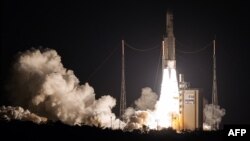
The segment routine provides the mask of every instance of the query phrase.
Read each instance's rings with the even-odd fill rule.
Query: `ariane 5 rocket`
[[[166,16],[166,37],[164,37],[164,39],[162,43],[162,65],[163,69],[169,68],[170,69],[176,69],[175,49],[175,39],[173,31],[173,13],[172,11],[168,9]]]

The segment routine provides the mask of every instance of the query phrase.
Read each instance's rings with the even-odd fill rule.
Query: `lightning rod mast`
[[[122,121],[123,120],[124,120],[123,114],[124,114],[126,107],[126,92],[125,88],[126,90],[125,85],[125,59],[124,44],[124,40],[122,40],[122,63],[121,61],[122,65],[122,69],[121,80],[121,88],[120,103],[120,115],[119,115]]]

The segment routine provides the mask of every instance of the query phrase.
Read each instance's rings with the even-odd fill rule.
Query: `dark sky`
[[[56,50],[62,58],[62,62],[66,68],[73,70],[83,85],[87,81],[94,87],[97,97],[108,94],[119,100],[120,89],[121,61],[120,57],[121,47],[121,40],[125,39],[128,44],[140,49],[146,49],[161,45],[161,41],[165,34],[165,15],[168,8],[172,8],[174,13],[174,33],[177,41],[176,48],[183,51],[191,51],[199,49],[212,42],[216,34],[217,48],[217,68],[218,90],[219,101],[220,105],[226,109],[226,115],[223,119],[223,123],[230,123],[235,124],[246,123],[250,124],[249,103],[249,77],[247,53],[248,53],[250,26],[249,17],[249,6],[244,2],[196,2],[160,1],[156,0],[148,1],[131,1],[127,0],[123,1],[71,1],[57,1],[59,2],[30,0],[25,1],[13,0],[5,0],[1,2],[1,75],[1,96],[0,105],[9,103],[3,93],[7,93],[4,89],[6,82],[10,77],[9,71],[15,55],[20,51],[24,51],[32,47],[37,48],[51,48]],[[126,48],[126,74],[127,100],[128,106],[132,106],[134,100],[140,96],[141,88],[148,86],[159,92],[159,80],[156,74],[160,52],[160,48],[146,52],[139,52]],[[185,80],[191,83],[191,87],[202,88],[205,97],[210,101],[211,97],[212,79],[212,46],[202,52],[193,54],[185,54],[180,52],[176,52],[177,62],[177,72],[185,74]],[[97,71],[97,69],[116,47],[118,48],[110,58]],[[116,106],[115,112],[117,112],[119,106]]]

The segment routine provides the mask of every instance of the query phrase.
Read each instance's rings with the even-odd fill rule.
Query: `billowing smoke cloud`
[[[151,111],[134,111],[134,113],[129,117],[129,121],[125,127],[124,129],[127,130],[132,131],[130,130],[139,129],[148,128],[148,124],[150,123],[151,117]]]
[[[32,49],[34,50],[29,50],[21,54],[14,65],[13,74],[13,81],[10,88],[12,91],[11,99],[14,104],[26,108],[39,115],[47,117],[52,120],[59,120],[70,125],[80,124],[93,125],[101,127],[109,127],[116,128],[124,126],[124,123],[120,122],[111,111],[116,104],[116,100],[112,97],[108,95],[96,100],[94,90],[88,83],[80,86],[79,81],[72,71],[64,68],[60,57],[55,50],[48,49],[43,51]]]
[[[205,119],[203,126],[204,130],[217,130],[215,129],[219,127],[215,127],[220,123],[222,118],[225,114],[225,109],[219,107],[221,106],[218,105],[208,104],[206,105],[205,106],[203,113],[204,111],[204,117],[205,115],[204,119]]]
[[[108,95],[102,97],[98,99],[95,98],[94,89],[87,83],[80,85],[80,82],[74,74],[72,70],[68,70],[64,68],[60,57],[55,50],[48,49],[43,51],[33,49],[20,54],[13,68],[13,79],[9,89],[12,91],[10,98],[16,107],[0,107],[0,119],[3,118],[8,120],[12,119],[29,120],[38,123],[46,122],[47,118],[51,120],[59,120],[70,125],[86,125],[117,129],[119,128],[128,130],[149,128],[154,129],[158,128],[157,116],[155,112],[155,108],[158,96],[148,87],[142,89],[141,97],[135,101],[135,108],[130,107],[126,109],[124,116],[125,120],[125,123],[116,118],[115,114],[112,113],[112,109],[116,104],[116,99]],[[214,106],[210,104],[205,106],[204,111],[205,120],[204,123],[204,127],[210,128],[221,122],[221,118],[225,115],[225,110],[216,105]]]
[[[142,129],[147,128],[154,118],[153,117],[153,113],[155,106],[158,97],[155,92],[153,92],[151,88],[147,87],[146,87],[142,89],[141,97],[139,98],[135,101],[136,109],[130,107],[126,109],[124,116],[127,122],[127,125],[125,126],[125,130]]]
[[[148,87],[146,87],[142,89],[141,97],[137,100],[135,102],[136,108],[140,110],[154,110],[156,102],[157,102],[157,99],[158,97],[156,93],[152,91],[152,89]]]
[[[43,117],[41,117],[35,114],[30,112],[29,110],[25,110],[21,107],[1,106],[0,109],[0,116],[3,120],[7,120],[9,121],[13,119],[25,121],[32,121],[38,124],[42,123],[46,123],[47,122],[47,118]]]

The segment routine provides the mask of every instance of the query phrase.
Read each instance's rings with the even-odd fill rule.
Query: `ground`
[[[138,130],[131,132],[129,132],[118,130],[103,129],[95,127],[83,126],[72,126],[66,125],[60,122],[50,122],[46,124],[42,124],[38,125],[31,122],[17,121],[9,121],[11,122],[4,121],[0,122],[1,133],[1,137],[29,140],[51,140],[55,139],[57,140],[64,139],[62,140],[68,139],[73,140],[80,139],[87,140],[85,139],[92,140],[109,140],[107,141],[117,140],[121,141],[122,140],[130,141],[134,140],[138,141],[141,140],[145,141],[178,140],[183,140],[187,141],[188,140],[192,141],[197,140],[207,141],[226,140],[224,134],[222,130],[218,131],[208,132],[202,131],[186,132],[181,134],[177,133],[173,130],[169,129],[160,131],[156,131],[142,132]]]

